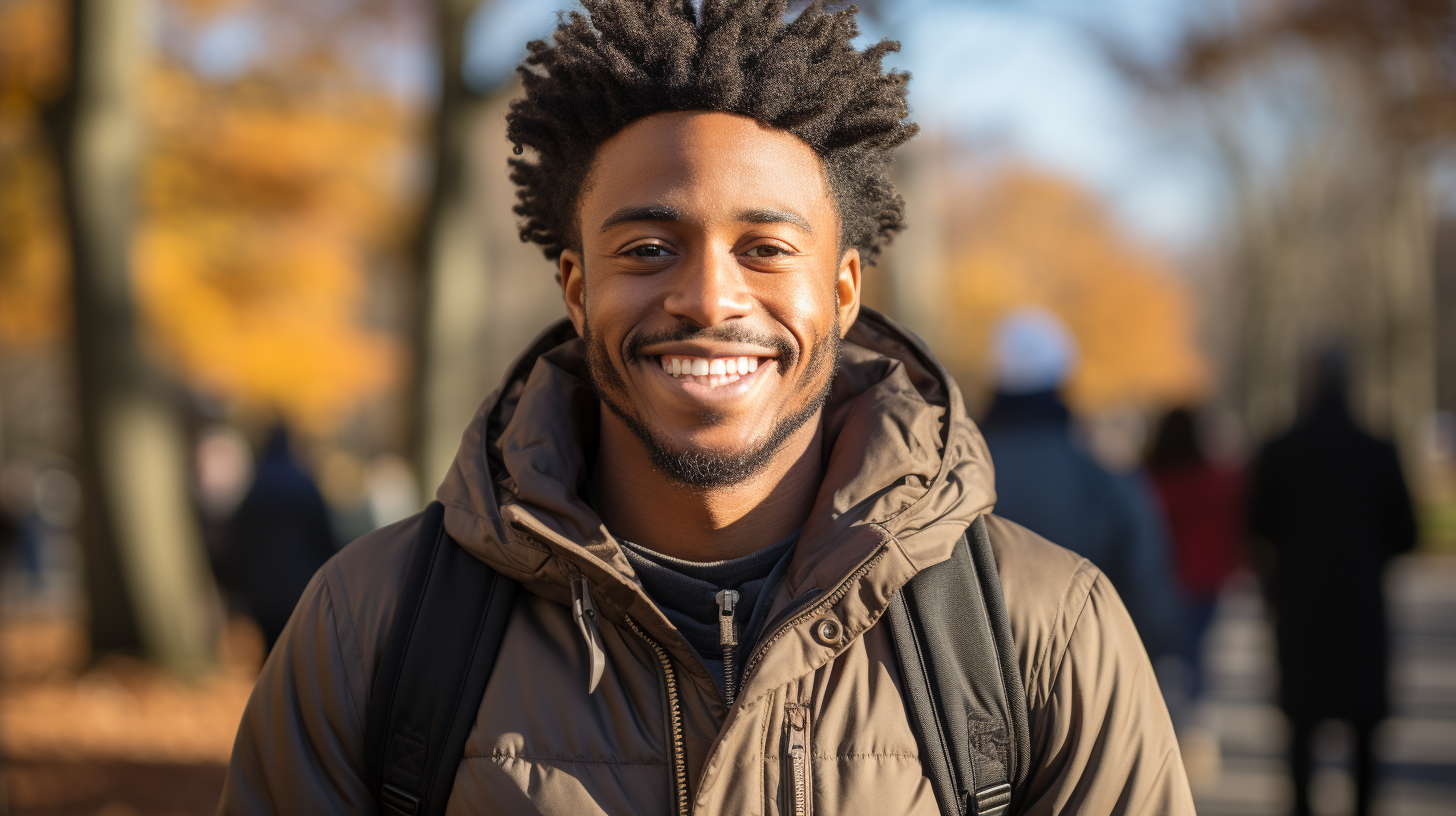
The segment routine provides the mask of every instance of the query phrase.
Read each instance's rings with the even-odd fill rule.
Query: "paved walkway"
[[[1412,556],[1395,563],[1387,578],[1394,630],[1392,682],[1394,716],[1384,724],[1376,742],[1383,780],[1376,794],[1375,812],[1380,816],[1456,816],[1456,557]],[[1283,718],[1273,701],[1276,687],[1272,637],[1255,584],[1251,580],[1238,582],[1225,596],[1207,645],[1211,702],[1206,720],[1219,739],[1221,759],[1213,764],[1188,751],[1200,816],[1281,816],[1288,812],[1292,794],[1283,753],[1286,736]],[[1330,816],[1353,812],[1353,785],[1344,769],[1349,755],[1349,738],[1338,724],[1330,724],[1317,741],[1317,771],[1313,795],[1316,812]]]

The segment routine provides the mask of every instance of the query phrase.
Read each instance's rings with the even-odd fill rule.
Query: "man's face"
[[[582,250],[566,250],[561,259],[562,284],[569,315],[586,341],[593,383],[612,415],[636,434],[660,469],[679,482],[704,487],[743,481],[768,463],[781,444],[817,415],[837,366],[838,341],[857,315],[860,270],[857,250],[840,253],[838,212],[815,152],[797,138],[744,117],[723,113],[685,112],[653,115],[633,123],[600,147],[577,208]]]

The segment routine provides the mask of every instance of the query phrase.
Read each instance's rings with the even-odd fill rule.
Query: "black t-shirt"
[[[738,634],[738,645],[734,661],[735,673],[741,675],[743,660],[750,652],[760,633],[774,590],[786,569],[798,538],[798,532],[762,550],[739,558],[715,562],[691,562],[669,557],[628,541],[619,540],[645,591],[697,652],[722,692],[726,695],[726,681],[723,670],[723,650],[719,638],[717,593],[724,589],[737,590],[739,597],[734,613]]]

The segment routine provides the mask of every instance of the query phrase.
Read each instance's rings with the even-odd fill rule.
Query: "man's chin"
[[[654,446],[664,455],[679,459],[700,459],[704,461],[731,462],[753,460],[764,446],[762,442],[756,445],[727,445],[708,442],[699,443],[690,438],[686,439],[678,437],[659,434],[654,435]]]
[[[747,482],[763,471],[772,460],[773,451],[765,449],[743,453],[725,455],[702,449],[684,449],[676,451],[663,448],[649,448],[648,452],[655,466],[673,482],[690,488],[707,489],[727,487]]]
[[[736,438],[732,441],[724,441],[726,428],[709,426],[682,433],[667,433],[652,427],[635,417],[614,410],[637,437],[656,468],[672,481],[685,486],[703,489],[728,486],[748,481],[767,467],[785,440],[770,433],[766,438],[746,443]]]
[[[603,404],[634,433],[656,469],[674,483],[697,489],[710,489],[735,485],[749,481],[767,468],[791,437],[816,416],[828,397],[828,384],[813,399],[799,409],[785,414],[782,406],[751,412],[714,412],[717,416],[703,416],[701,410],[688,417],[644,416],[621,402],[618,395],[597,388]],[[778,417],[771,428],[756,435],[742,428],[741,423],[745,424],[769,415]]]

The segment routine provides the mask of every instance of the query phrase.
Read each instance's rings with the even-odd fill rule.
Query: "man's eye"
[[[772,245],[759,245],[748,250],[747,254],[752,257],[763,258],[767,258],[780,256],[789,254],[786,251],[779,247]]]
[[[663,257],[668,254],[665,247],[658,245],[641,245],[628,250],[626,254],[633,257],[648,258],[654,258]]]

